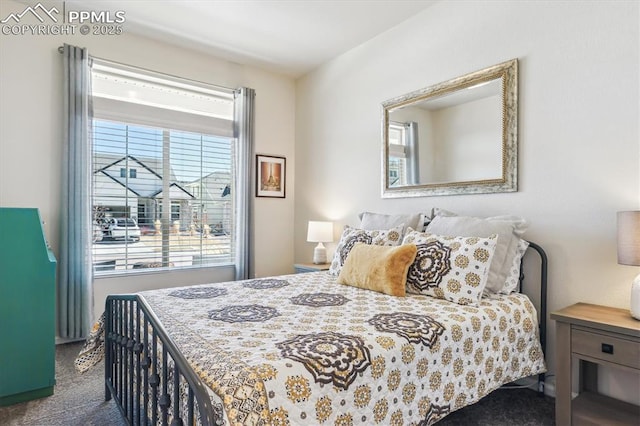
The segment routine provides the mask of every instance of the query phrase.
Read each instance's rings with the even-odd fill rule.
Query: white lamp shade
[[[640,211],[625,211],[617,213],[617,242],[618,264],[640,266]],[[640,273],[632,283],[631,291],[630,310],[633,318],[640,320]]]
[[[307,242],[333,242],[333,222],[315,221],[309,221],[308,225]]]
[[[617,244],[618,264],[640,266],[640,211],[625,211],[617,213]]]

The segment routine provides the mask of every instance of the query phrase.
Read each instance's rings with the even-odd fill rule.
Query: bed
[[[530,242],[526,251],[539,254],[540,284],[524,290],[521,258],[517,292],[485,296],[475,304],[461,304],[420,294],[397,297],[336,282],[338,277],[326,271],[158,290],[107,297],[105,314],[105,399],[114,399],[129,424],[215,425],[220,424],[338,424],[408,424],[431,425],[454,411],[474,403],[497,388],[524,377],[538,375],[538,392],[544,394],[547,259],[542,247]]]

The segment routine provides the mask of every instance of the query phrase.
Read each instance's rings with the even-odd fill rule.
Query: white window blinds
[[[93,107],[95,116],[116,121],[125,121],[133,118],[136,123],[159,128],[169,122],[177,130],[214,134],[233,138],[233,116],[234,100],[233,91],[229,89],[216,88],[212,86],[124,66],[111,64],[95,59],[92,67]]]

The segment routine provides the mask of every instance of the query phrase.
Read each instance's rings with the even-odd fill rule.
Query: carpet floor
[[[126,425],[113,401],[104,402],[104,387],[103,382],[104,366],[103,362],[81,375],[74,368],[73,361],[81,347],[81,342],[56,346],[56,384],[53,396],[0,408],[0,425],[13,426],[115,426]],[[477,403],[451,414],[438,423],[439,426],[554,426],[554,399],[549,397],[540,397],[530,389],[498,389]]]

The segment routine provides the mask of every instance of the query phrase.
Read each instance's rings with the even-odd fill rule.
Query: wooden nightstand
[[[330,263],[319,264],[309,263],[299,263],[294,265],[295,273],[303,273],[321,271],[329,270],[331,265]]]
[[[583,303],[578,303],[551,314],[551,319],[556,320],[556,424],[560,426],[569,425],[632,425],[636,426],[640,424],[640,406],[631,404],[601,395],[597,393],[597,365],[605,365],[623,369],[640,377],[640,322],[632,318],[628,310]],[[579,395],[572,401],[572,363],[578,361]]]

